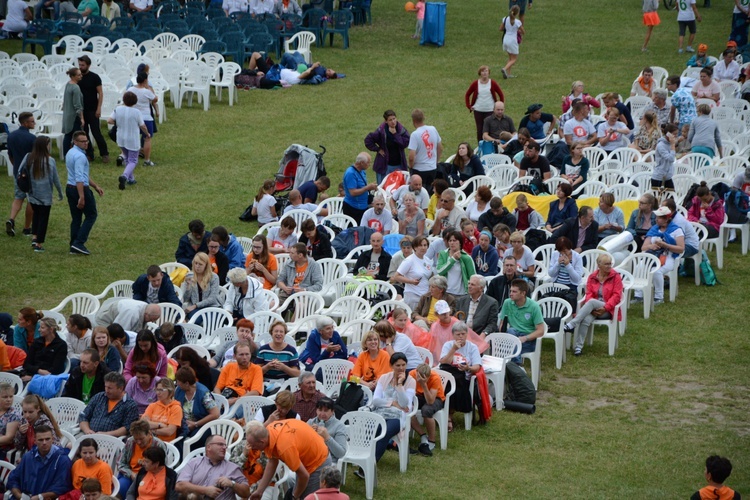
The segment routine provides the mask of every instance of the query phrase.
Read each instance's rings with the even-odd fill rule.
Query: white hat
[[[669,208],[665,206],[662,206],[657,209],[654,213],[657,217],[664,216],[671,216],[672,214]]]
[[[440,300],[436,302],[435,307],[435,312],[438,314],[442,314],[449,313],[450,311],[450,307],[446,301],[444,300]]]

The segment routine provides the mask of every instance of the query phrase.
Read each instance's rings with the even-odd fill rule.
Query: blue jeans
[[[90,187],[86,186],[83,191],[85,203],[83,210],[77,207],[79,197],[77,189],[75,185],[66,185],[66,194],[72,219],[70,227],[70,245],[85,245],[90,233],[98,216],[95,197]]]
[[[41,19],[43,11],[46,8],[44,0],[40,0],[34,8],[34,19]],[[52,6],[54,14],[54,20],[58,19],[60,15],[60,1],[54,1]]]
[[[379,461],[382,456],[385,452],[388,444],[392,438],[396,436],[401,430],[401,423],[399,419],[386,419],[386,432],[385,436],[376,443],[376,461]]]
[[[123,499],[127,496],[127,492],[131,485],[133,481],[131,478],[127,477],[121,473],[118,476],[118,480],[120,487],[120,493]]]
[[[284,53],[279,63],[284,68],[292,70],[297,70],[299,64],[306,64],[304,57],[300,53],[296,51],[292,53]]]
[[[521,366],[523,363],[521,356],[522,354],[529,353],[534,351],[536,347],[536,340],[528,342],[522,343],[522,347],[521,352],[517,357],[513,358],[513,362]],[[508,333],[517,337],[529,335],[526,333],[522,333],[513,328],[508,327]]]
[[[685,245],[685,247],[683,255],[683,259],[688,258],[694,256],[698,253],[698,249],[688,245]]]

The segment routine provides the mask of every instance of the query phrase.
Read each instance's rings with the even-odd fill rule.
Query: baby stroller
[[[323,157],[327,149],[321,145],[322,152],[318,153],[312,149],[298,144],[293,144],[285,151],[280,164],[279,170],[275,177],[276,181],[276,210],[278,214],[282,214],[284,209],[289,203],[288,199],[289,191],[297,189],[305,182],[318,179],[326,174]]]

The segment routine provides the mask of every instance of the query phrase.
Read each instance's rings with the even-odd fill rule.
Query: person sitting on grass
[[[739,493],[724,485],[724,481],[729,477],[732,471],[732,465],[728,458],[712,455],[706,459],[705,477],[709,485],[696,492],[691,496],[691,500],[707,500],[711,499],[732,500],[740,500],[741,497]]]

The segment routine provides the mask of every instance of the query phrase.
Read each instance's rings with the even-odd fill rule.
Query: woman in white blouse
[[[404,301],[413,309],[415,309],[421,296],[426,294],[429,289],[428,279],[432,276],[434,269],[432,260],[425,256],[429,246],[428,239],[422,236],[416,236],[412,242],[414,253],[402,262],[392,280],[405,285],[404,290]]]

